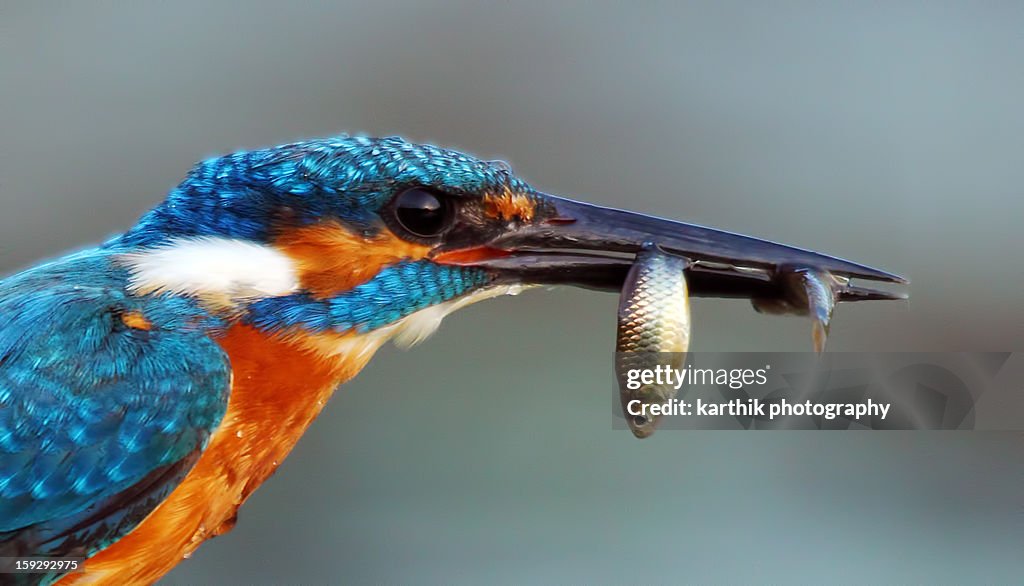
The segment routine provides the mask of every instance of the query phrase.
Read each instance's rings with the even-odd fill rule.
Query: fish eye
[[[639,426],[644,425],[648,423],[648,419],[643,415],[633,415],[633,421],[634,425]]]
[[[410,235],[417,238],[433,238],[442,234],[451,224],[453,219],[451,198],[446,194],[419,187],[414,187],[398,193],[392,201],[391,208],[391,213],[397,225]]]

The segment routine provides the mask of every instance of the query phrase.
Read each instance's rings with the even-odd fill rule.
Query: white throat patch
[[[438,328],[445,317],[464,307],[484,300],[506,295],[517,295],[529,286],[514,284],[486,288],[465,295],[461,297],[420,310],[400,320],[387,328],[393,328],[389,336],[396,346],[403,348],[408,348],[430,337]]]
[[[194,296],[219,303],[232,303],[242,299],[280,296],[295,292],[299,286],[295,266],[289,257],[273,247],[234,239],[207,237],[188,239],[177,239],[163,245],[136,252],[119,255],[119,261],[131,271],[129,287],[132,291],[143,294],[167,292]]]

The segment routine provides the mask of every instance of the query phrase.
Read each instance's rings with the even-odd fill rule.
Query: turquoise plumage
[[[228,394],[229,366],[225,354],[207,334],[218,326],[217,321],[184,297],[128,295],[123,270],[113,267],[110,252],[92,250],[9,277],[0,284],[0,436],[0,556],[29,555],[90,555],[127,533],[168,493],[188,470],[223,415]],[[122,317],[132,313],[145,314],[150,329],[132,329]]]

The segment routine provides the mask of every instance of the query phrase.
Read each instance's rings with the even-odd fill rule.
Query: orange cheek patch
[[[483,199],[484,213],[490,218],[508,221],[517,219],[524,222],[529,222],[533,220],[536,210],[535,201],[526,194],[506,190],[500,193],[486,195]]]
[[[429,246],[407,242],[386,230],[371,238],[352,233],[338,223],[330,222],[291,230],[276,239],[274,245],[295,262],[301,286],[316,296],[326,298],[351,289],[371,279],[384,267],[403,260],[421,260],[432,250]]]

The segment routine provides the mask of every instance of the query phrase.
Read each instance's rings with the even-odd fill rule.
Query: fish
[[[671,402],[679,390],[668,381],[662,379],[659,384],[645,384],[629,373],[665,366],[678,370],[683,367],[690,342],[690,319],[689,296],[685,273],[692,263],[690,259],[665,253],[655,245],[647,244],[637,255],[625,279],[618,306],[615,368],[623,411],[630,429],[636,438],[644,438],[654,434],[660,415],[636,414],[637,407]]]
[[[808,316],[812,319],[812,344],[815,352],[822,353],[825,349],[837,296],[844,288],[846,283],[824,270],[810,267],[782,267],[777,271],[776,278],[783,290],[783,297],[770,299],[754,299],[752,303],[758,312],[766,313]]]

